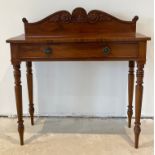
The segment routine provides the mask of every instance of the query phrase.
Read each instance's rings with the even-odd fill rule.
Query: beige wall
[[[34,63],[34,100],[36,110],[36,114],[45,115],[73,115],[104,116],[126,116],[127,96],[127,74],[128,66],[127,62],[62,62],[42,63]],[[148,44],[147,63],[145,67],[145,71],[144,88],[145,86],[142,114],[144,116],[153,116],[153,40],[153,0],[88,0],[45,0],[0,0],[0,62],[1,66],[0,73],[0,115],[12,115],[16,114],[16,111],[14,95],[12,67],[10,63],[10,59],[9,44],[5,44],[5,40],[10,37],[23,33],[23,28],[22,17],[26,17],[29,21],[34,22],[60,9],[66,9],[70,11],[76,7],[82,6],[88,10],[95,9],[99,9],[125,20],[131,20],[136,15],[140,16],[137,25],[137,31],[145,34],[151,36],[152,40]],[[24,114],[28,114],[28,108],[27,91],[25,73],[25,64],[22,64],[23,99],[24,109]]]

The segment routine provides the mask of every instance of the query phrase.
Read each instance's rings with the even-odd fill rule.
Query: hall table
[[[131,120],[133,112],[132,106],[134,83],[134,67],[136,62],[137,66],[136,77],[137,77],[135,95],[135,123],[134,127],[135,141],[135,148],[138,148],[139,136],[141,130],[140,125],[141,111],[142,103],[143,87],[144,65],[146,61],[146,47],[147,41],[151,38],[140,34],[136,33],[136,23],[139,17],[135,16],[131,21],[124,21],[102,11],[97,10],[93,10],[88,13],[82,8],[75,8],[71,14],[67,11],[59,11],[37,22],[29,23],[26,18],[23,18],[25,34],[6,40],[11,46],[11,61],[14,69],[15,85],[15,92],[18,122],[18,128],[20,139],[20,144],[24,145],[24,133],[22,95],[21,75],[20,66],[21,62],[26,62],[27,72],[27,78],[29,101],[29,110],[32,126],[34,123],[33,119],[34,113],[33,94],[32,65],[32,61],[129,61],[128,88],[128,112],[127,110],[128,118],[128,127],[131,127]]]

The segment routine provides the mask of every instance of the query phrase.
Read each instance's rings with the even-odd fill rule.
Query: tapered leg
[[[137,70],[136,75],[137,79],[136,84],[136,93],[135,100],[136,98],[135,103],[135,125],[134,129],[135,137],[135,148],[138,148],[139,141],[139,137],[141,129],[140,127],[141,123],[140,124],[141,112],[142,103],[143,87],[143,80],[144,72],[143,67],[144,69],[144,63],[142,62],[137,62]]]
[[[129,61],[129,67],[128,82],[128,112],[127,110],[128,118],[128,126],[130,129],[131,125],[131,121],[133,113],[132,106],[133,108],[132,104],[133,100],[133,96],[134,84],[134,63],[135,65],[134,61]]]
[[[32,62],[26,62],[27,72],[27,81],[28,89],[29,103],[29,111],[31,119],[31,124],[34,125],[34,111],[33,96],[33,81],[32,66]]]
[[[23,145],[24,143],[24,131],[23,116],[22,101],[22,92],[21,79],[20,64],[21,63],[15,63],[13,64],[14,72],[15,84],[15,88],[16,104],[17,109],[18,123],[18,130],[20,138],[20,144]]]

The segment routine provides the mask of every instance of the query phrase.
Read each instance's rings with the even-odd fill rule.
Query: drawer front
[[[113,59],[124,59],[137,58],[138,56],[138,44],[134,43],[117,43],[113,42],[115,43],[84,43],[56,44],[29,44],[20,46],[19,53],[19,57],[23,59],[30,59],[28,58],[37,59],[42,59],[47,60],[45,59],[62,60],[83,60],[88,59],[92,60]]]

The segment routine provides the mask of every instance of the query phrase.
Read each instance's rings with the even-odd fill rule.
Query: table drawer
[[[114,43],[80,43],[52,44],[32,44],[22,45],[18,48],[20,48],[20,52],[19,57],[25,59],[29,58],[38,59],[45,59],[62,60],[64,59],[73,60],[79,59],[77,60],[92,59],[100,60],[105,59],[121,59],[128,58],[126,59],[133,58],[137,58],[138,54],[138,44],[134,43],[118,43],[112,42]]]

